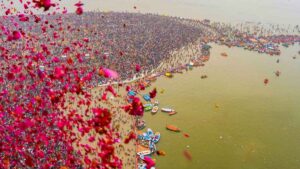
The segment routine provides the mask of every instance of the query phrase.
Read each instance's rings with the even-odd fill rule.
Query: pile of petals
[[[144,110],[143,104],[142,103],[140,99],[140,98],[133,96],[132,96],[129,98],[133,101],[128,105],[122,107],[122,108],[131,115],[138,116],[143,116]]]
[[[9,0],[0,6],[5,13],[0,22],[0,68],[0,168],[80,168],[84,167],[93,168],[122,168],[122,162],[116,155],[114,151],[117,135],[111,127],[112,118],[110,110],[98,107],[93,107],[91,93],[87,89],[95,86],[95,81],[100,78],[117,79],[119,74],[111,69],[95,67],[87,68],[86,55],[80,51],[88,51],[88,39],[77,39],[68,44],[65,40],[66,32],[78,29],[64,22],[61,15],[56,15],[57,13],[64,14],[68,11],[60,5],[58,1],[46,0],[25,0],[15,1]],[[130,106],[130,115],[143,115],[143,108],[138,98],[134,98]],[[94,148],[81,142],[84,137],[90,142],[95,142],[99,148]],[[74,5],[78,8],[75,12],[79,15],[83,14],[83,4],[79,2]],[[106,90],[116,96],[113,86],[109,86]],[[77,102],[77,108],[72,108],[68,105]],[[21,6],[22,8],[19,12],[14,6]],[[97,136],[88,136],[95,132]],[[58,50],[61,45],[64,50]],[[73,147],[79,147],[80,151]],[[35,14],[41,12],[42,15]],[[41,40],[45,43],[40,44]]]

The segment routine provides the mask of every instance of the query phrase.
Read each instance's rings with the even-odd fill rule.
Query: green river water
[[[205,67],[196,68],[183,74],[176,74],[174,78],[170,79],[163,77],[158,79],[152,86],[160,90],[165,88],[164,94],[158,93],[157,99],[160,103],[160,107],[173,107],[178,113],[173,116],[160,112],[155,115],[146,112],[144,118],[147,123],[147,127],[152,128],[154,132],[159,131],[163,137],[157,145],[159,150],[163,150],[168,154],[164,156],[153,156],[157,161],[157,168],[162,169],[300,169],[300,55],[298,55],[299,46],[298,44],[289,48],[282,48],[282,56],[272,56],[244,50],[239,48],[230,48],[214,45],[211,51],[211,59],[207,62]],[[172,124],[178,126],[183,132],[176,133],[166,130],[166,124]],[[193,159],[189,162],[183,155],[183,150],[189,150]],[[229,56],[225,58],[220,56],[220,52],[227,52]],[[277,78],[274,72],[278,70],[283,73]],[[269,84],[265,86],[263,82],[265,78],[269,78]],[[188,133],[191,137],[185,138],[182,133]],[[200,79],[201,75],[207,75],[208,79]],[[279,63],[275,63],[277,59],[281,59]],[[292,56],[298,56],[294,60]]]

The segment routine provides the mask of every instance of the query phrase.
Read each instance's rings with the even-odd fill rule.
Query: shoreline
[[[164,60],[163,61],[154,71],[155,73],[154,77],[152,73],[152,75],[146,75],[130,82],[134,85],[137,85],[141,83],[139,80],[144,81],[148,81],[149,86],[147,87],[151,87],[151,83],[154,79],[162,77],[160,76],[165,76],[165,72],[179,73],[178,71],[184,70],[188,70],[187,65],[191,64],[192,63],[201,63],[200,66],[204,66],[204,64],[203,63],[207,61],[209,56],[210,55],[203,57],[204,56],[201,52],[200,47],[200,40],[198,40],[186,46],[185,46],[178,50],[171,52],[171,57]],[[140,157],[135,153],[137,153],[137,149],[139,145],[138,140],[135,140],[136,150],[133,155],[136,157],[136,168],[138,168]],[[136,126],[135,127],[135,131],[136,135],[142,130],[138,130]],[[146,127],[149,128],[151,127]]]
[[[164,75],[165,72],[171,71],[175,69],[179,69],[181,67],[185,64],[187,64],[192,60],[197,60],[197,55],[201,55],[201,51],[199,49],[200,43],[200,39],[196,40],[198,41],[192,42],[188,45],[184,46],[178,50],[177,50],[170,52],[171,56],[167,58],[162,60],[160,64],[154,69],[153,69],[147,73],[144,72],[140,74],[137,74],[140,76],[136,77],[131,78],[133,79],[128,79],[121,81],[116,81],[108,82],[104,84],[100,84],[96,86],[89,89],[93,89],[99,87],[103,87],[111,85],[126,84],[128,84],[136,82],[136,81],[151,77],[158,77]],[[193,53],[188,53],[188,57],[186,57],[187,52],[188,52],[190,51]]]

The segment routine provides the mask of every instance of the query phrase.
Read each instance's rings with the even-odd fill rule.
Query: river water
[[[177,73],[173,79],[160,78],[152,85],[160,90],[165,89],[163,94],[159,93],[157,97],[162,107],[172,107],[179,113],[173,116],[160,112],[155,115],[146,112],[144,117],[149,127],[162,133],[162,137],[157,146],[160,150],[166,151],[167,155],[163,157],[154,156],[157,160],[157,168],[166,169],[172,168],[207,169],[298,169],[300,165],[300,148],[299,144],[300,134],[300,57],[297,53],[300,48],[298,44],[288,49],[284,48],[281,56],[271,56],[248,51],[238,48],[230,48],[214,45],[211,51],[211,58],[205,67],[196,68],[181,75]],[[165,129],[167,124],[177,125],[182,131],[181,133],[174,133]],[[183,154],[183,150],[189,150],[193,157],[192,161],[188,161]],[[220,52],[227,52],[229,56],[225,58],[220,56]],[[263,82],[265,78],[269,78],[269,84],[265,86]],[[273,73],[278,70],[283,73],[278,77]],[[188,133],[191,137],[185,138],[182,133]],[[201,75],[207,75],[208,79],[200,79]],[[294,60],[293,56],[298,56]]]

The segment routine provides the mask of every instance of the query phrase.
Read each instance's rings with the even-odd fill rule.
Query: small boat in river
[[[143,105],[145,111],[151,111],[153,107],[153,104],[148,103],[148,104]]]
[[[144,100],[146,101],[150,101],[151,99],[149,94],[144,94],[146,95],[143,95]]]
[[[141,130],[145,128],[146,126],[146,122],[143,120],[139,119],[138,121],[137,119],[137,123],[136,126],[138,130]]]
[[[177,127],[173,125],[167,125],[166,128],[171,131],[178,132],[180,132],[180,129]]]
[[[172,115],[174,115],[178,112],[175,111],[167,113],[171,116]]]
[[[173,77],[172,73],[168,72],[167,73],[166,71],[165,76],[170,78]]]
[[[152,106],[148,106],[144,108],[145,111],[149,111],[152,110]]]
[[[154,106],[151,111],[152,114],[156,114],[158,112],[159,108],[158,106]]]
[[[224,52],[220,54],[222,55],[220,56],[227,57],[228,55],[228,54]]]
[[[160,140],[161,134],[158,132],[156,132],[152,140],[155,144],[156,143]]]
[[[201,79],[206,79],[207,77],[207,75],[203,75],[202,74]]]
[[[150,155],[151,153],[150,149],[144,146],[140,145],[138,145],[136,151],[137,149],[137,155],[140,156]]]
[[[281,45],[287,48],[288,46],[289,48],[289,44],[285,43],[284,43]]]
[[[165,156],[166,155],[165,151],[159,150],[156,151],[157,155],[161,156]]]
[[[163,112],[170,113],[168,112],[172,112],[176,111],[170,108],[161,108],[161,111]]]
[[[280,71],[276,71],[275,74],[278,78],[279,77],[281,73]]]
[[[135,92],[131,90],[130,90],[127,95],[130,96],[135,96],[136,94],[136,92]]]

